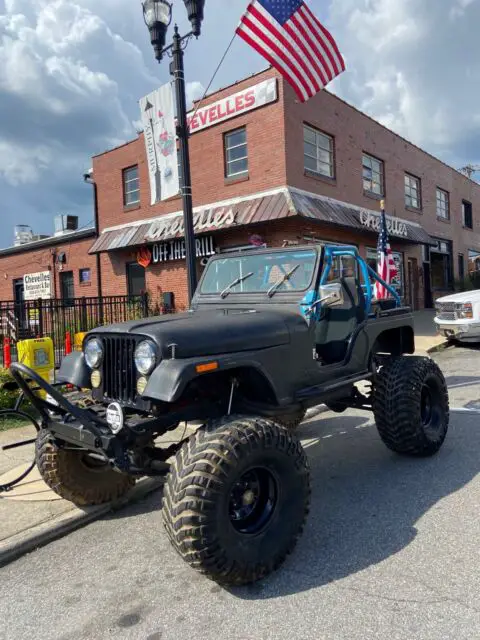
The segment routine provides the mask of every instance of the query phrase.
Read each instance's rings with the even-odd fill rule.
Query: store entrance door
[[[433,308],[433,304],[431,284],[431,278],[430,263],[424,261],[423,266],[423,271],[424,275],[423,279],[424,283],[424,305],[426,309]]]
[[[418,309],[418,267],[416,258],[408,258],[408,304],[414,311]]]

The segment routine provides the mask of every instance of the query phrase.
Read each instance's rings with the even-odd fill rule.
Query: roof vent
[[[55,236],[60,236],[78,230],[78,216],[75,216],[63,214],[55,217]]]

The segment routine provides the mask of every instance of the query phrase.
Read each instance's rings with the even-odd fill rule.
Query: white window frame
[[[334,137],[304,123],[303,128],[304,156],[304,168],[308,173],[333,179],[335,178],[335,162]],[[313,145],[315,144],[316,150],[316,154],[315,156],[305,152],[305,143]],[[305,157],[308,157],[316,161],[316,171],[306,166]],[[329,155],[329,162],[327,163],[320,159],[320,151],[327,152]],[[305,135],[308,130],[315,135],[315,143],[310,142]],[[320,170],[324,166],[328,166],[328,172]]]
[[[224,134],[225,171],[225,178],[239,178],[248,175],[249,170],[248,165],[248,143],[246,126],[233,130],[229,131]],[[239,133],[243,132],[245,136],[245,141],[237,145],[229,146],[228,141],[230,137]],[[228,160],[228,152],[234,149],[238,149],[245,146],[245,155],[233,160]],[[233,164],[237,163],[242,160],[246,160],[247,166],[246,170],[231,172],[229,167]]]
[[[385,176],[384,161],[369,154],[364,152],[362,155],[362,170],[363,190],[367,193],[379,196],[385,196],[384,182]],[[370,170],[371,174],[371,178],[365,177],[365,170]],[[366,187],[365,182],[370,182],[370,187]],[[374,189],[377,184],[378,186],[378,191]],[[378,168],[373,166],[378,164]]]
[[[138,165],[134,165],[123,169],[122,173],[124,201],[124,206],[127,207],[134,206],[140,203],[140,193],[139,170]],[[130,178],[127,177],[129,172],[136,170],[136,177]],[[132,194],[137,193],[136,199],[128,201],[128,197]],[[129,188],[132,182],[136,182],[137,186],[136,188]]]
[[[443,220],[450,220],[450,210],[449,193],[443,189],[436,187],[436,213],[437,217]]]
[[[421,180],[415,176],[405,173],[404,182],[405,206],[417,210],[421,210],[422,206],[421,191]],[[414,199],[417,204],[413,204]]]

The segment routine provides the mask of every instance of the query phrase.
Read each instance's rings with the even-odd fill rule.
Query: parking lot
[[[195,573],[175,554],[162,530],[158,493],[114,516],[100,520],[1,569],[0,637],[9,640],[123,638],[149,640],[191,638],[207,639],[359,639],[472,640],[480,630],[480,559],[478,554],[480,487],[480,395],[479,350],[455,347],[434,355],[448,379],[452,409],[450,433],[439,455],[427,460],[402,458],[388,451],[379,439],[370,414],[353,410],[341,415],[326,413],[303,424],[299,432],[310,459],[312,474],[312,508],[303,537],[283,568],[263,582],[244,588],[225,590]]]

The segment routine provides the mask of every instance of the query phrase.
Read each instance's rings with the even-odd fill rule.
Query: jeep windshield
[[[272,295],[277,292],[294,291],[302,292],[308,289],[312,282],[316,266],[317,254],[315,250],[285,250],[284,252],[276,251],[271,253],[237,254],[216,259],[210,263],[204,275],[201,287],[201,294],[221,294],[223,298],[230,293],[263,293]]]

